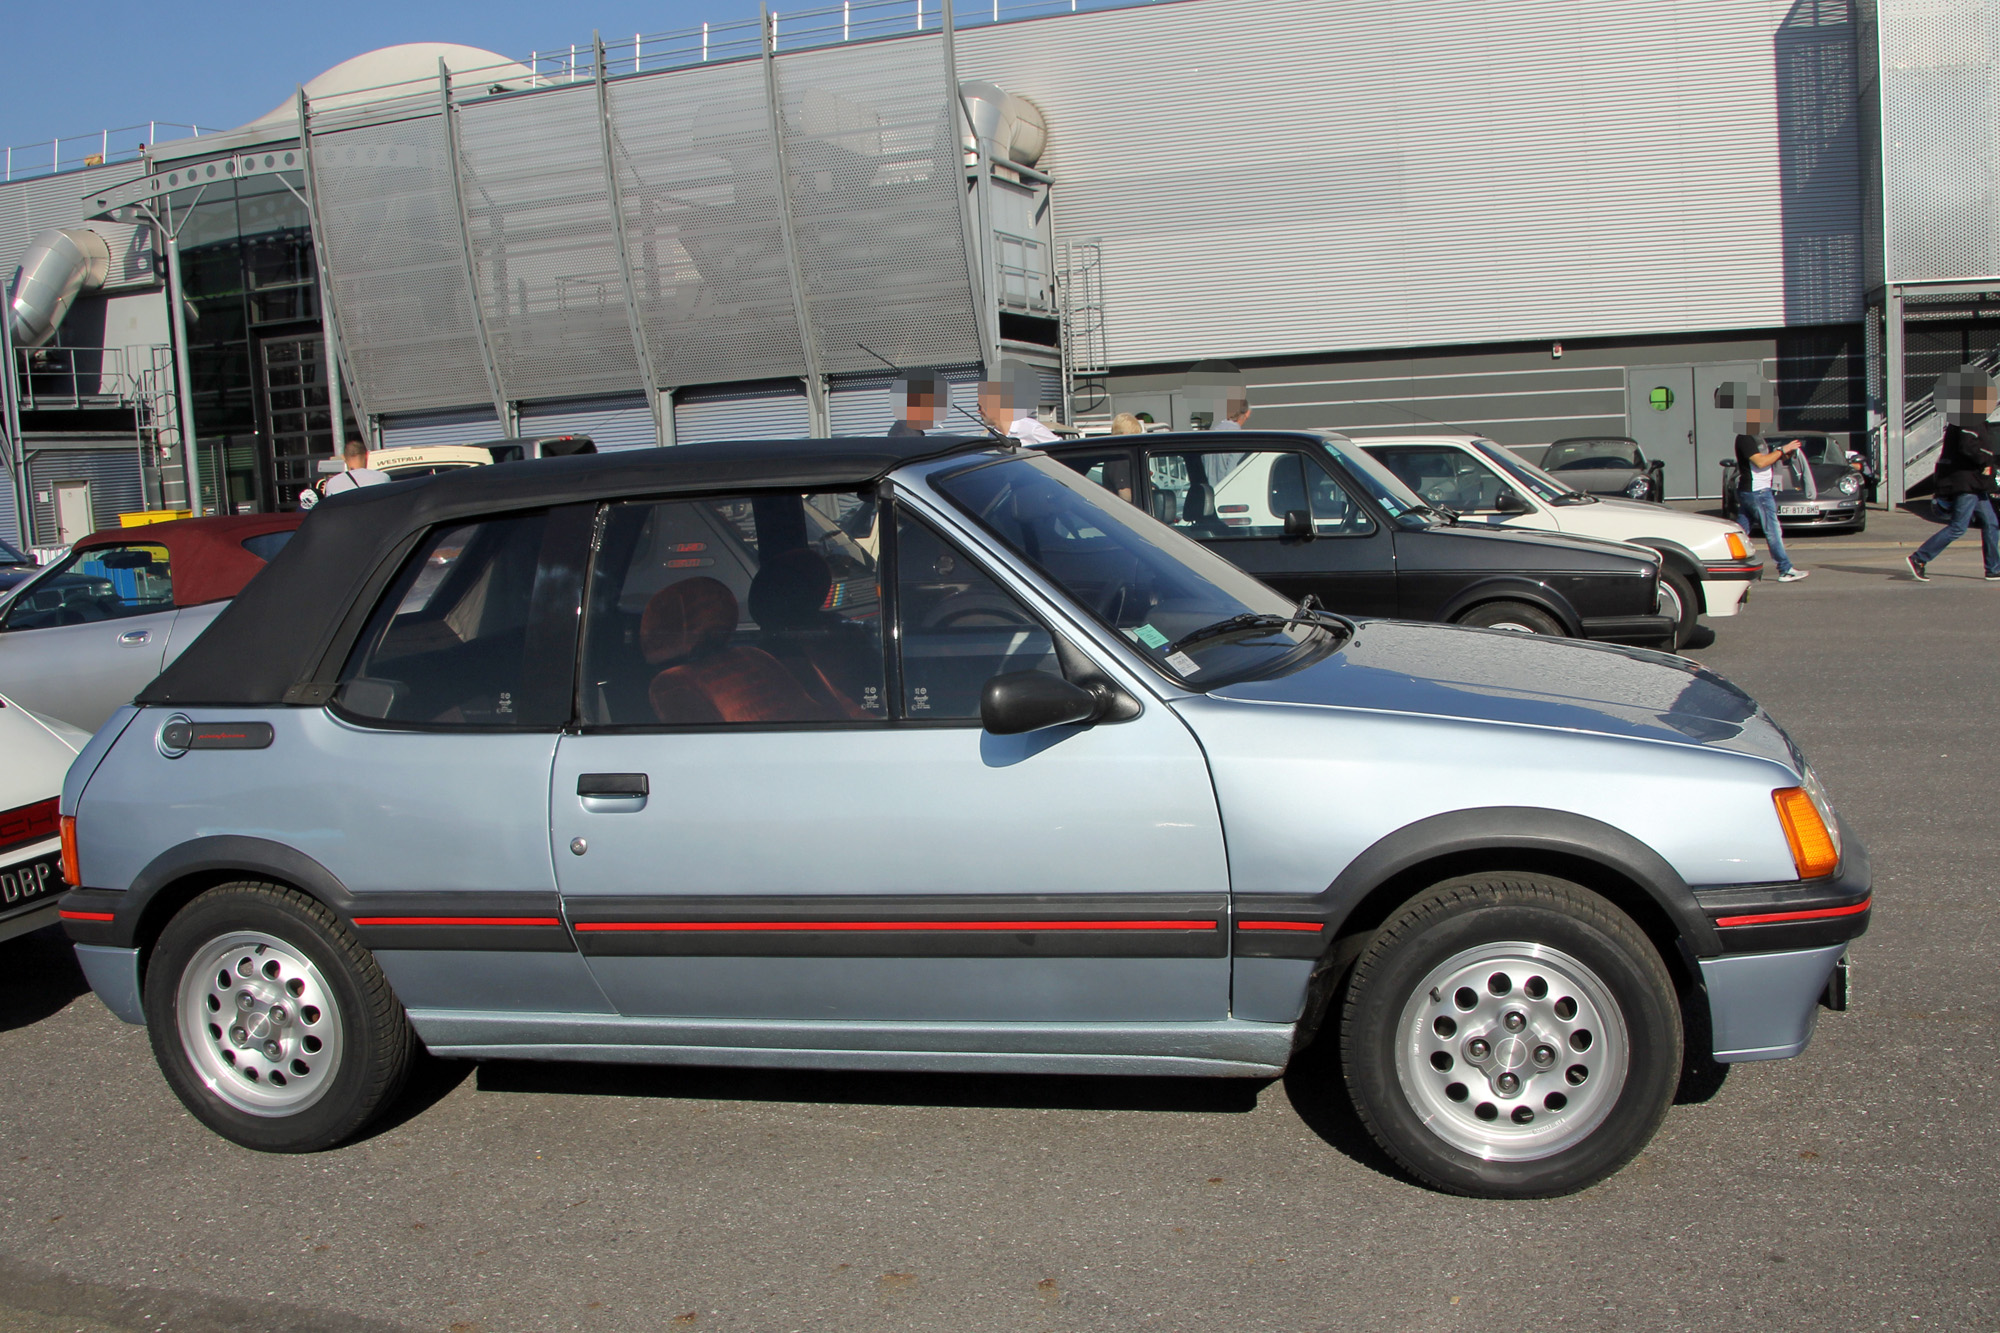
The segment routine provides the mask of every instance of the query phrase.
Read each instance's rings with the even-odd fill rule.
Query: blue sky
[[[85,5],[16,0],[7,7],[8,71],[0,90],[0,145],[20,145],[155,120],[229,128],[256,118],[291,96],[296,85],[349,57],[380,47],[410,41],[449,41],[484,47],[511,57],[589,40],[594,28],[607,37],[664,32],[755,15],[757,0],[593,0],[587,5],[554,5],[513,0],[320,0],[316,3],[135,3],[111,0]],[[797,8],[814,7],[826,0],[801,0]]]

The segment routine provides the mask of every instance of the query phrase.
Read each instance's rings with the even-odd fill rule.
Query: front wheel
[[[148,963],[143,999],[154,1056],[172,1089],[191,1113],[214,1131],[246,1148],[276,1152],[308,1152],[336,1146],[361,1130],[396,1098],[414,1057],[415,1037],[378,964],[342,921],[321,904],[294,889],[266,883],[242,882],[221,885],[195,898],[166,925]]]
[[[1683,1038],[1676,990],[1654,946],[1627,916],[1592,893],[1566,881],[1493,874],[1448,881],[1410,901],[1382,928],[1354,965],[1342,1015],[1341,1052],[1346,1081],[1358,1113],[1379,1143],[1414,1177],[1449,1192],[1488,1197],[1548,1197],[1587,1188],[1617,1171],[1649,1142],[1671,1103],[1681,1067]]]
[[[1674,619],[1674,629],[1667,647],[1672,651],[1687,641],[1698,621],[1700,602],[1692,582],[1683,574],[1663,566],[1660,572],[1657,605],[1657,613]]]
[[[1502,600],[1485,603],[1471,609],[1459,617],[1455,623],[1462,626],[1553,636],[1564,636],[1563,626],[1545,611],[1524,602]]]

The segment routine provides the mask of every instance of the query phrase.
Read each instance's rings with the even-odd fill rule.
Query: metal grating
[[[771,135],[761,66],[754,61],[613,82],[607,91],[614,131],[613,150],[640,310],[656,372],[665,386],[805,374],[806,368],[784,245],[774,142]]]
[[[676,442],[680,443],[805,437],[809,432],[808,408],[801,384],[757,386],[691,393],[675,401]]]
[[[372,414],[401,412],[492,401],[465,275],[462,243],[442,122],[434,115],[314,135],[312,152],[322,227],[318,238],[327,254],[345,356],[359,381],[358,396]]]
[[[1889,282],[1904,283],[1987,277],[2000,274],[2000,235],[1996,235],[1996,208],[2000,208],[2000,159],[1993,147],[2000,139],[2000,6],[1989,0],[1878,0],[1885,258]]]
[[[499,374],[511,397],[534,398],[630,390],[645,383],[636,358],[610,215],[594,86],[583,85],[528,98],[496,98],[468,103],[458,113],[466,209],[480,293]]]
[[[578,434],[590,436],[600,453],[658,445],[651,406],[644,397],[627,395],[613,398],[522,405],[517,433],[524,438],[556,434]]]
[[[777,57],[778,96],[791,176],[791,203],[806,291],[806,305],[825,372],[867,371],[881,363],[860,345],[899,364],[959,363],[980,359],[979,323],[967,268],[959,193],[965,186],[952,91],[945,76],[941,36],[877,43],[857,51],[830,48]]]

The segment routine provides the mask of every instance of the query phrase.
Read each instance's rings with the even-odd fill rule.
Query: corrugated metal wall
[[[555,434],[577,434],[590,436],[599,452],[655,446],[658,442],[651,406],[643,395],[628,395],[605,399],[523,405],[520,411],[519,434],[526,438]]]
[[[80,225],[85,216],[84,195],[139,175],[138,163],[125,163],[0,184],[0,285],[7,285],[33,239],[47,228]],[[157,281],[152,227],[94,221],[88,227],[105,237],[113,259],[105,290],[149,286]]]
[[[83,449],[42,449],[28,463],[30,514],[35,545],[50,546],[58,542],[54,485],[59,481],[88,480],[91,484],[92,531],[116,525],[120,514],[144,509],[142,466],[137,445],[128,443],[120,447]]]
[[[1111,363],[1781,326],[1789,316],[1787,235],[1858,232],[1858,209],[1836,189],[1787,199],[1781,178],[1781,91],[1777,67],[1790,0],[1593,0],[1300,0],[1277,11],[1257,0],[1190,0],[1183,4],[1052,18],[966,31],[958,37],[961,72],[1030,97],[1047,113],[1059,239],[1103,239],[1108,340]],[[1806,305],[1813,319],[1858,319],[1859,285]],[[1854,137],[1819,136],[1820,169],[1854,173]]]
[[[19,522],[15,475],[11,472],[0,469],[0,539],[24,551],[29,544]]]

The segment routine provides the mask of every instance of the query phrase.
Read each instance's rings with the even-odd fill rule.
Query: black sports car
[[[1775,466],[1774,483],[1779,522],[1784,531],[1859,532],[1865,530],[1867,481],[1862,455],[1850,451],[1846,432],[1791,431],[1763,436],[1767,448],[1777,448],[1796,438],[1804,447]],[[1738,485],[1734,458],[1724,460],[1723,516],[1736,517]]]
[[[1649,460],[1636,441],[1627,437],[1595,436],[1558,439],[1546,447],[1538,465],[1575,489],[1591,494],[1655,502],[1664,501],[1663,460]]]
[[[1378,462],[1342,436],[1321,433],[1241,431],[1103,437],[1046,445],[1043,451],[1207,546],[1291,598],[1312,594],[1328,609],[1351,615],[1391,617],[1652,645],[1673,642],[1675,621],[1659,613],[1658,558],[1649,550],[1594,539],[1457,524],[1453,513],[1428,506]]]

